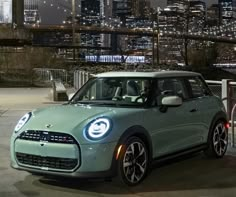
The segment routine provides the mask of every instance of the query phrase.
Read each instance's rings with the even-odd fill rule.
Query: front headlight
[[[100,117],[90,122],[85,128],[85,134],[88,139],[93,140],[99,140],[106,136],[109,132],[111,129],[112,125],[111,120],[105,117]]]
[[[31,113],[28,113],[26,114],[20,119],[15,127],[14,131],[15,131],[16,134],[26,123],[30,118],[31,117]]]

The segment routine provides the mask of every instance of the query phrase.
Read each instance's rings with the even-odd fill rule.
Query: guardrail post
[[[89,73],[87,71],[86,76],[85,84],[89,79]]]
[[[230,84],[229,86],[230,81],[233,81],[229,79],[223,79],[222,82],[222,97],[221,97],[223,101],[223,103],[225,107],[227,114],[229,118],[231,117],[231,113],[230,98]]]
[[[52,97],[53,101],[57,100],[56,95],[56,90],[55,81],[53,80],[51,81],[52,85],[52,95],[53,99]]]
[[[81,71],[79,71],[79,84],[78,88],[79,90],[82,86],[83,82],[83,72]]]
[[[236,107],[236,103],[233,107],[231,114],[231,127],[232,131],[231,140],[231,145],[233,148],[235,143],[233,142],[235,141],[234,138],[234,114]]]
[[[76,70],[74,73],[74,88],[78,90],[79,89],[89,80],[92,75],[90,73],[83,71]]]
[[[74,73],[74,87],[77,91],[78,88],[79,80],[79,72],[77,69]]]

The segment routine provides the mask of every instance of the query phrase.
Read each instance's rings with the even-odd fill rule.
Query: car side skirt
[[[178,158],[178,157],[190,154],[192,154],[202,151],[207,148],[207,143],[203,143],[205,144],[196,145],[198,146],[193,146],[193,147],[181,150],[168,154],[157,157],[153,159],[152,164],[155,164],[153,165],[160,163],[165,162],[165,161]]]

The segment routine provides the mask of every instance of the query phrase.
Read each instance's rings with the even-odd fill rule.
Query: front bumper
[[[11,143],[11,166],[15,169],[27,171],[44,175],[62,176],[69,177],[105,177],[112,176],[114,172],[112,169],[112,164],[113,164],[116,142],[106,143],[102,144],[94,143],[84,145],[74,144],[66,144],[46,142],[36,141],[32,141],[16,138],[12,138]]]

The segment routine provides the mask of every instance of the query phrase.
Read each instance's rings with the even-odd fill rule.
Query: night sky
[[[71,0],[56,0],[58,1],[52,0],[45,0],[46,4],[42,3],[45,1],[40,1],[40,13],[41,19],[43,24],[61,24],[64,19],[68,16],[71,10]],[[167,0],[151,0],[152,6],[157,7],[165,7],[166,5]],[[207,6],[211,5],[213,3],[217,3],[217,0],[205,0],[205,1],[207,4]],[[66,9],[66,12],[63,11]],[[53,6],[50,5],[52,4]]]

